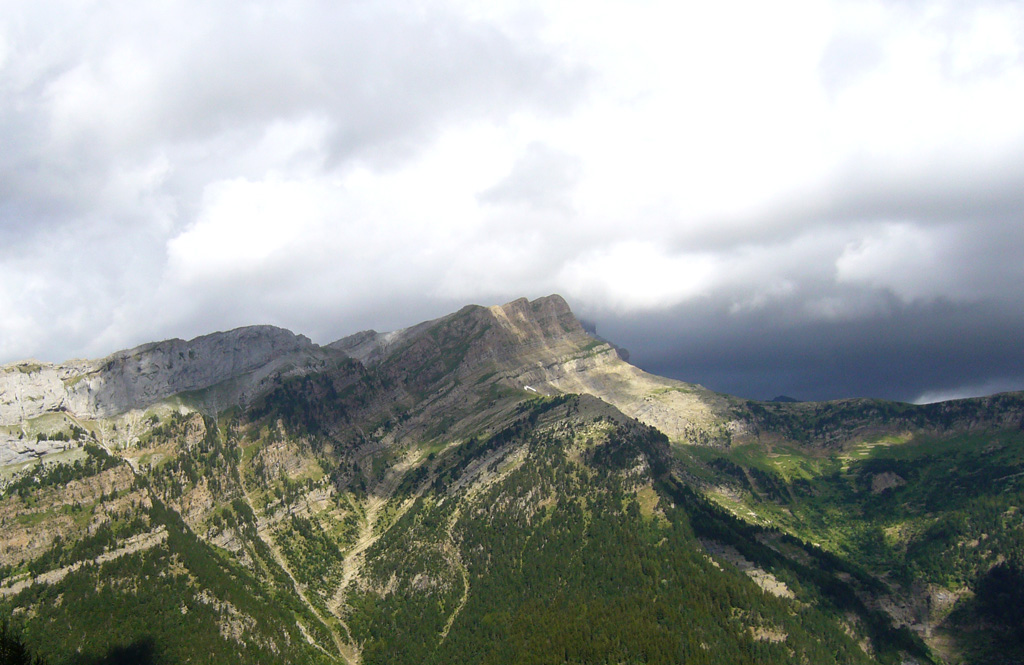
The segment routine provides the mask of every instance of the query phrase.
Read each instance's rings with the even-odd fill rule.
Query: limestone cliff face
[[[99,416],[106,416],[149,405],[158,400],[182,392],[204,389],[226,381],[240,379],[251,373],[262,370],[261,374],[295,363],[301,363],[317,356],[318,348],[307,338],[282,329],[268,326],[253,326],[204,336],[189,341],[173,340],[146,345],[131,350],[116,353],[101,361],[98,370],[69,388],[68,408],[75,412],[86,411]]]
[[[553,295],[531,301],[520,299],[494,307],[468,306],[453,314],[390,333],[361,332],[320,348],[302,336],[271,326],[253,326],[187,340],[173,339],[121,351],[99,360],[72,361],[61,364],[18,363],[0,368],[0,450],[0,464],[47,454],[57,444],[24,429],[24,423],[47,413],[66,412],[80,419],[106,418],[145,408],[174,395],[189,392],[204,410],[218,411],[236,405],[246,405],[267,389],[277,376],[315,372],[343,356],[357,360],[397,387],[396,392],[381,397],[382,403],[418,405],[424,426],[434,418],[488,418],[482,394],[508,390],[542,394],[581,393],[597,396],[631,416],[662,429],[672,440],[696,440],[722,425],[726,406],[722,397],[698,387],[649,375],[623,361],[612,346],[586,333],[562,297]]]
[[[441,319],[437,319],[421,323],[411,327],[385,333],[380,333],[374,330],[362,331],[346,337],[329,344],[326,348],[340,352],[368,366],[372,366],[379,363],[407,341],[416,337]]]
[[[61,365],[22,363],[0,367],[0,426],[10,426],[49,412],[64,410],[86,418],[106,417],[146,406],[177,393],[206,389],[225,382],[237,382],[225,392],[225,408],[234,400],[243,400],[262,381],[272,374],[322,362],[325,354],[307,338],[282,329],[268,326],[254,326],[203,336],[187,341],[176,339],[153,343],[115,353],[101,360],[68,362]]]
[[[67,390],[62,377],[77,375],[74,371],[67,371],[64,366],[24,362],[0,368],[0,425],[12,425],[49,411],[56,411],[67,402]]]
[[[458,370],[467,371],[482,361],[503,359],[514,363],[525,354],[535,351],[548,356],[560,346],[586,344],[591,341],[561,296],[553,295],[530,301],[522,298],[500,306],[485,307],[470,305],[453,314],[392,332],[382,333],[372,330],[359,332],[329,344],[328,348],[340,351],[370,367],[387,361],[404,365],[406,360],[414,362],[447,344],[462,348]]]
[[[728,403],[726,398],[702,387],[648,374],[624,361],[613,346],[586,333],[561,296],[550,296],[530,303],[522,299],[490,310],[495,319],[510,336],[519,342],[515,349],[517,370],[509,374],[509,379],[522,386],[544,393],[574,393],[594,395],[611,404],[627,415],[661,430],[673,441],[687,442],[706,441],[718,437],[721,428],[726,427]]]

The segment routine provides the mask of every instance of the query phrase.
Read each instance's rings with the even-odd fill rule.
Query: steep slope
[[[0,465],[23,461],[67,449],[48,436],[62,431],[48,415],[66,412],[71,419],[67,424],[121,415],[134,409],[145,409],[166,398],[191,392],[195,406],[214,411],[246,403],[265,390],[269,381],[278,376],[318,370],[337,353],[322,350],[307,339],[285,330],[268,326],[253,326],[204,336],[187,341],[177,339],[148,344],[92,361],[70,361],[59,365],[25,362],[0,367]]]
[[[329,345],[393,376],[414,377],[412,389],[422,395],[444,389],[444,381],[491,386],[494,391],[521,391],[549,395],[572,393],[597,395],[623,412],[663,431],[675,442],[702,443],[728,440],[730,428],[741,426],[729,422],[728,408],[735,401],[697,386],[648,374],[622,360],[613,346],[586,333],[562,297],[554,295],[532,301],[520,299],[501,306],[486,307],[470,306],[455,314],[402,331],[384,334],[367,331]]]
[[[798,564],[770,553],[755,537],[673,481],[669,469],[671,453],[665,436],[627,417],[610,405],[589,397],[531,398],[510,423],[487,439],[469,441],[436,461],[433,482],[368,552],[364,573],[348,591],[350,624],[363,644],[364,662],[684,662],[703,663],[874,662],[873,656],[895,659],[901,645],[898,637],[872,627],[879,618],[853,599],[834,592],[845,584],[833,576],[814,577]],[[795,594],[782,582],[770,594],[726,559],[719,561],[707,555],[700,538],[724,538],[801,589]]]
[[[1017,574],[1021,396],[921,407],[864,400],[817,404],[753,403],[647,374],[625,363],[610,345],[587,335],[559,296],[492,307],[473,306],[395,333],[363,332],[321,348],[286,331],[260,327],[141,347],[100,361],[5,368],[8,443],[47,447],[43,464],[20,458],[6,464],[0,503],[0,610],[14,616],[27,641],[51,662],[94,662],[125,649],[147,649],[156,662],[690,662],[927,663],[936,658],[916,636],[946,635],[968,662],[994,662],[969,642],[1016,633],[991,618],[1008,601],[986,589]],[[950,612],[912,615],[920,586],[964,600]],[[966,490],[942,493],[930,489],[950,478]]]
[[[244,385],[235,386],[233,398],[244,399],[246,387],[252,387],[269,374],[292,365],[306,364],[319,357],[316,347],[306,338],[272,326],[253,326],[204,336],[187,341],[175,339],[145,345],[116,353],[97,361],[72,361],[59,365],[25,362],[0,367],[0,425],[10,425],[27,420],[47,412],[69,410],[81,417],[105,417],[148,406],[164,398],[182,392],[199,390],[253,374]]]
[[[991,579],[1018,580],[1024,563],[1024,524],[1020,511],[1024,503],[1024,436],[1021,425],[1024,397],[1020,393],[922,406],[855,400],[834,403],[791,405],[747,404],[753,436],[728,448],[694,448],[676,451],[687,476],[719,505],[742,518],[816,543],[867,572],[882,585],[858,590],[865,602],[885,610],[898,625],[910,627],[950,663],[1019,662],[1024,656],[1020,625],[1013,612],[993,611],[993,607],[1013,607],[990,583]]]

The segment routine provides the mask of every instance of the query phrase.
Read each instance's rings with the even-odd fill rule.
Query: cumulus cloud
[[[707,294],[717,270],[712,257],[696,255],[667,255],[653,243],[629,241],[580,256],[566,265],[559,279],[571,295],[583,301],[601,303],[613,309],[638,310],[658,309]]]
[[[537,209],[552,209],[569,213],[572,208],[572,189],[580,177],[580,160],[574,156],[557,151],[542,143],[534,142],[527,146],[525,153],[513,165],[508,175],[497,183],[480,194],[479,199],[485,203],[519,205]]]
[[[875,394],[909,400],[962,386],[1024,386],[1010,339],[1020,338],[1024,268],[1016,254],[1024,239],[1024,8],[1006,2],[655,2],[478,3],[300,2],[12,5],[0,21],[0,307],[0,359],[102,354],[133,343],[259,322],[277,323],[326,341],[361,328],[405,326],[465,304],[560,292],[647,367],[755,397],[782,392],[804,397]]]
[[[291,268],[296,254],[303,254],[312,249],[305,244],[311,238],[323,235],[325,219],[338,213],[332,188],[321,183],[304,181],[287,181],[272,178],[259,182],[237,179],[212,183],[205,190],[200,211],[195,223],[167,242],[169,274],[186,285],[226,277],[249,279],[272,272],[275,265]]]

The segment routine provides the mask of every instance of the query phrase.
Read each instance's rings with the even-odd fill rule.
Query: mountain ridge
[[[89,380],[95,398],[76,413],[67,400],[27,399],[14,378],[7,383],[9,412],[35,415],[0,427],[1,450],[27,450],[23,457],[0,456],[0,609],[11,612],[52,662],[75,662],[68,648],[94,655],[120,647],[93,619],[116,622],[127,640],[151,636],[169,662],[195,658],[196,650],[244,662],[380,663],[425,662],[719,662],[954,663],[958,653],[987,654],[972,635],[984,634],[1013,652],[1013,627],[993,620],[1001,580],[1015,580],[1024,557],[1022,395],[1016,394],[922,406],[871,400],[787,403],[752,402],[646,373],[626,363],[611,345],[586,333],[561,296],[488,307],[475,305],[394,333],[365,331],[322,346],[277,327],[250,327],[190,340],[153,343],[91,362],[97,374],[63,386],[66,392]],[[30,377],[44,367],[6,365],[6,374]],[[104,416],[114,403],[129,410]]]
[[[58,364],[21,361],[0,366],[0,462],[37,457],[51,448],[50,444],[26,442],[17,424],[51,413],[66,412],[80,419],[106,418],[149,407],[176,394],[204,392],[205,408],[213,411],[249,404],[282,378],[319,371],[348,357],[372,369],[398,364],[398,372],[418,374],[427,369],[410,365],[418,357],[428,357],[436,345],[430,336],[453,337],[467,348],[449,348],[448,365],[433,368],[438,377],[454,369],[467,374],[488,362],[504,390],[532,390],[537,394],[586,393],[606,400],[630,416],[664,431],[672,441],[718,445],[761,437],[765,430],[785,429],[788,414],[814,412],[819,419],[843,419],[846,426],[837,441],[853,435],[850,414],[856,411],[897,413],[905,427],[923,427],[932,419],[947,427],[951,412],[960,412],[961,426],[990,423],[996,413],[1003,424],[1024,417],[1024,407],[1016,403],[1021,393],[1007,393],[1006,403],[995,409],[984,406],[999,396],[960,400],[920,406],[862,398],[816,402],[759,402],[717,393],[695,385],[650,374],[626,362],[613,344],[586,332],[562,296],[552,295],[530,301],[525,298],[494,306],[469,305],[451,314],[388,333],[365,330],[319,346],[303,335],[270,325],[247,326],[185,340],[176,338],[148,343],[93,360],[70,360]],[[458,325],[472,326],[479,338],[464,340],[458,330],[438,329]],[[828,446],[828,433],[821,441]]]
[[[77,360],[56,364],[21,362],[0,366],[0,428],[63,410],[82,418],[111,417],[148,406],[179,393],[204,390],[228,382],[238,382],[219,393],[210,408],[224,408],[250,402],[276,378],[315,371],[346,356],[372,367],[385,364],[403,348],[429,348],[433,341],[423,337],[439,326],[471,321],[485,337],[469,358],[449,358],[450,362],[460,361],[460,372],[491,361],[508,388],[555,392],[593,392],[668,430],[673,438],[683,437],[686,426],[673,426],[672,409],[689,408],[689,418],[709,422],[713,418],[700,399],[683,399],[683,392],[646,400],[624,388],[643,380],[649,391],[686,386],[687,392],[699,391],[706,399],[714,394],[700,387],[651,376],[623,362],[613,346],[586,333],[562,296],[553,295],[531,301],[523,298],[496,307],[470,305],[455,313],[389,333],[363,331],[320,347],[305,337],[274,326],[249,326],[184,340],[172,339],[148,343],[94,360]],[[573,355],[580,348],[586,349],[587,357],[572,358],[573,366],[566,370],[563,355]],[[6,435],[7,448],[17,445],[10,434]],[[464,355],[469,349],[452,349]]]

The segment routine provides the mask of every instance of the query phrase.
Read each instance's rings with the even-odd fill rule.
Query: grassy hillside
[[[655,662],[846,663],[897,662],[904,652],[927,658],[922,646],[887,625],[882,615],[859,603],[838,576],[778,554],[758,540],[763,535],[715,508],[675,479],[666,437],[591,397],[522,398],[484,434],[397,451],[374,443],[388,436],[384,426],[348,447],[325,434],[332,419],[309,417],[334,399],[333,419],[343,412],[346,398],[328,390],[282,386],[248,414],[226,414],[218,421],[194,413],[153,419],[133,454],[138,470],[116,496],[97,495],[83,517],[42,554],[9,570],[9,578],[27,580],[34,573],[63,570],[59,579],[36,581],[0,601],[23,630],[25,642],[50,663],[96,662],[127,649],[143,649],[150,662],[524,662]],[[95,452],[97,462],[75,466],[82,480],[128,465]],[[4,495],[4,502],[24,502],[46,487],[20,483]],[[97,516],[122,494],[134,499],[96,527]]]
[[[861,594],[887,609],[901,623],[913,628],[951,662],[1019,662],[1022,625],[1011,612],[994,612],[992,607],[1009,605],[1005,597],[993,599],[992,579],[1016,580],[1024,557],[1024,433],[1019,428],[981,427],[969,431],[929,429],[852,440],[837,448],[810,447],[796,442],[750,443],[727,449],[691,448],[677,450],[679,460],[719,506],[751,522],[773,528],[816,544],[863,570],[884,584],[884,589]]]

